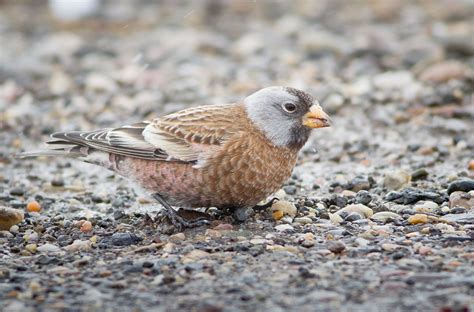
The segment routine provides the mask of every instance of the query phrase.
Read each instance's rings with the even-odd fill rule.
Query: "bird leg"
[[[264,211],[268,208],[272,206],[274,202],[279,200],[279,198],[275,197],[273,197],[270,201],[264,204],[260,205],[255,205],[253,208],[253,210],[259,212]]]
[[[165,209],[163,212],[165,215],[171,222],[176,229],[176,230],[180,231],[186,228],[190,228],[197,227],[205,225],[209,225],[209,221],[204,218],[200,217],[192,220],[188,220],[183,217],[165,201],[161,195],[157,193],[155,193],[151,196],[158,201]]]

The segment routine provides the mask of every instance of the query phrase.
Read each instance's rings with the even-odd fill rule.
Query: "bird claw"
[[[200,218],[189,220],[186,219],[180,216],[176,211],[172,212],[168,210],[164,210],[163,212],[165,216],[169,219],[172,224],[177,231],[181,231],[187,228],[191,228],[198,227],[210,224],[209,220],[208,220],[204,218]]]
[[[179,212],[172,208],[159,194],[155,193],[153,196],[164,208],[163,213],[171,222],[174,227],[177,231],[181,231],[187,228],[192,228],[210,224],[210,221],[203,217],[200,217],[192,219],[188,219],[180,215]]]
[[[280,199],[276,197],[273,197],[270,201],[262,205],[255,205],[253,208],[253,210],[258,212],[260,211],[264,211],[270,207],[272,206],[275,201],[279,201]]]

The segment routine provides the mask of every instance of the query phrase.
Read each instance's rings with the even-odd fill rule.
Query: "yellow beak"
[[[303,116],[302,124],[310,128],[315,128],[328,127],[332,124],[331,123],[329,116],[325,113],[319,105],[314,104],[310,107],[310,111]]]

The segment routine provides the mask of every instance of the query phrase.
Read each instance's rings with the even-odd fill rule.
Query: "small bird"
[[[206,207],[229,208],[252,207],[279,189],[290,176],[300,150],[307,141],[312,129],[330,126],[330,119],[310,94],[294,88],[277,86],[261,89],[239,102],[231,104],[202,106],[189,108],[149,121],[145,121],[117,128],[109,128],[90,131],[55,132],[47,143],[50,150],[26,152],[20,156],[69,156],[78,158],[86,162],[102,166],[136,182],[153,194],[154,198],[166,208],[165,212],[176,228],[199,226],[207,220],[186,220],[173,209],[171,205],[189,208]]]

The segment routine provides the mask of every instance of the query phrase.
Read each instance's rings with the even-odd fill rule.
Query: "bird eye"
[[[293,103],[288,102],[283,105],[283,109],[287,112],[291,113],[295,112],[296,108],[296,105]]]

